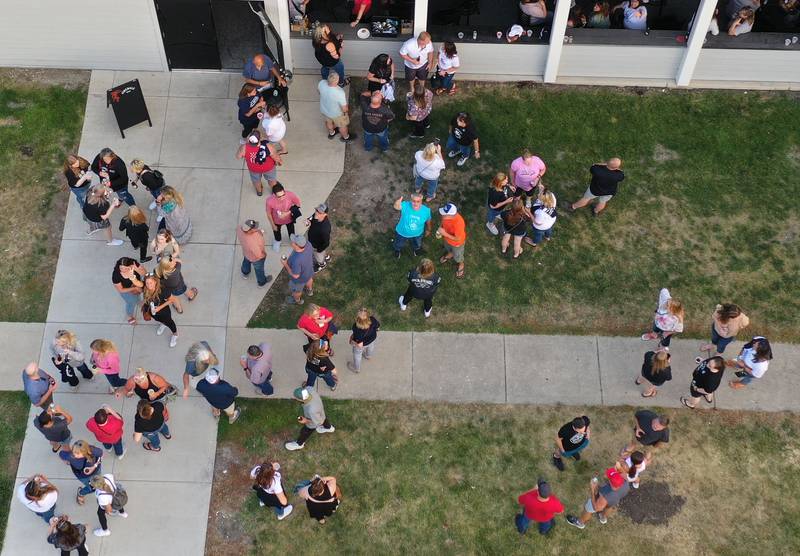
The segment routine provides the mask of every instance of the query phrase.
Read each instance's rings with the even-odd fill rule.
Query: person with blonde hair
[[[62,168],[63,175],[65,176],[69,190],[73,193],[82,212],[88,192],[91,186],[92,174],[89,162],[85,159],[75,154],[71,154],[67,156]]]
[[[162,187],[156,200],[158,212],[163,218],[159,223],[159,229],[164,227],[170,231],[177,242],[182,245],[188,242],[191,237],[193,229],[191,221],[188,214],[185,209],[183,196],[171,186]]]
[[[322,79],[327,79],[330,72],[335,71],[339,76],[339,86],[344,87],[349,84],[349,79],[346,78],[344,66],[341,58],[341,54],[343,47],[343,36],[340,34],[334,34],[328,24],[324,23],[317,25],[313,32],[312,43],[315,57],[321,65],[320,72]]]
[[[153,170],[140,159],[135,159],[130,162],[130,167],[136,178],[130,182],[134,188],[137,188],[140,181],[152,196],[153,200],[148,208],[152,211],[156,209],[156,199],[161,189],[165,184],[165,180],[162,173],[158,170]]]
[[[659,344],[661,348],[668,348],[673,335],[683,332],[684,322],[684,308],[681,302],[673,298],[667,288],[661,288],[659,295],[658,307],[654,315],[654,322],[652,331],[642,334],[641,338],[643,341],[660,340]]]
[[[116,388],[122,387],[126,384],[126,380],[120,378],[120,358],[118,350],[112,341],[105,339],[95,339],[90,345],[92,366],[105,376],[110,385],[110,394],[116,394]]]
[[[749,318],[741,309],[738,305],[731,303],[717,304],[714,312],[712,316],[711,339],[710,343],[703,345],[699,351],[710,351],[712,347],[716,347],[716,354],[721,355],[729,344],[733,341],[740,330],[747,327],[750,322]]]
[[[128,380],[124,388],[118,392],[117,397],[123,394],[127,397],[131,397],[135,394],[141,399],[149,401],[166,401],[167,396],[175,392],[175,388],[160,374],[138,367],[133,374]]]
[[[121,219],[119,226],[119,231],[124,231],[126,235],[135,249],[139,249],[141,262],[147,262],[153,259],[147,255],[147,250],[149,238],[149,228],[147,218],[139,207],[135,205],[129,207],[127,215]]]
[[[555,196],[550,190],[543,190],[538,196],[531,211],[532,215],[532,226],[533,238],[525,237],[524,241],[535,249],[538,249],[543,240],[550,241],[552,237],[554,227],[558,215],[556,207],[557,201]]]
[[[425,134],[425,130],[430,126],[430,115],[432,110],[433,96],[433,92],[425,87],[425,81],[416,81],[413,86],[412,90],[406,94],[407,108],[406,119],[413,123],[413,131],[408,137],[414,139],[423,138]]]
[[[179,258],[181,253],[180,245],[175,240],[171,232],[167,229],[160,229],[155,238],[151,243],[151,250],[156,258],[156,262],[160,262],[161,258],[167,256],[171,256],[174,258]]]
[[[398,300],[401,311],[405,311],[409,302],[413,299],[422,299],[425,318],[429,318],[432,311],[432,302],[441,280],[440,276],[435,272],[435,268],[433,262],[429,259],[425,258],[420,261],[419,267],[408,272],[407,278],[409,285],[406,291]]]
[[[349,340],[350,345],[352,346],[353,362],[347,362],[347,368],[351,371],[356,373],[360,372],[362,358],[369,360],[373,355],[377,338],[377,334],[380,329],[380,323],[370,312],[367,308],[363,307],[358,310]]]
[[[177,328],[171,314],[170,306],[176,304],[176,298],[165,291],[160,280],[157,276],[150,274],[145,277],[144,283],[143,296],[145,304],[144,310],[148,310],[152,318],[160,324],[155,334],[162,335],[168,327],[172,333],[169,344],[170,348],[174,348],[177,344],[178,337]]]
[[[514,200],[514,187],[510,185],[508,177],[505,173],[497,172],[493,178],[487,196],[487,208],[486,227],[492,235],[498,235],[499,231],[495,223],[498,217],[501,217],[502,213],[510,209],[510,205]]]
[[[405,41],[399,50],[399,53],[404,62],[405,70],[405,79],[409,82],[412,88],[416,80],[426,81],[428,76],[429,71],[433,69],[434,57],[434,50],[431,39],[431,35],[426,31],[421,31],[417,37],[412,37]]]
[[[56,335],[50,344],[51,360],[56,368],[61,372],[61,381],[67,383],[73,388],[77,388],[79,384],[79,380],[75,371],[79,371],[84,379],[91,380],[95,376],[87,366],[85,360],[85,355],[81,345],[74,333],[68,330],[62,329],[57,331]]]
[[[103,450],[83,440],[78,440],[70,447],[65,447],[59,452],[59,456],[71,469],[76,479],[83,485],[78,491],[76,500],[79,505],[83,505],[85,500],[85,496],[93,491],[90,482],[92,477],[101,473],[101,466],[103,454]]]
[[[419,194],[423,185],[427,185],[427,195],[425,201],[430,202],[435,199],[440,175],[445,168],[445,163],[442,156],[441,145],[437,143],[429,143],[421,150],[415,152],[415,162],[413,168],[413,173],[415,177],[415,191]]]
[[[83,207],[83,214],[89,224],[89,230],[87,234],[90,236],[100,230],[104,230],[107,240],[107,246],[118,246],[123,244],[122,240],[113,238],[110,219],[113,212],[120,206],[121,202],[112,192],[109,188],[101,184],[98,184],[90,189]]]
[[[91,479],[90,484],[94,490],[98,505],[97,514],[100,526],[100,528],[94,529],[93,534],[98,537],[104,537],[112,534],[108,527],[107,516],[114,515],[127,518],[129,514],[125,511],[124,506],[127,502],[128,498],[127,493],[121,483],[117,482],[112,474],[106,474],[102,475],[96,475]]]
[[[185,294],[189,302],[193,301],[199,293],[196,287],[188,288],[182,275],[182,264],[180,260],[171,256],[162,257],[156,268],[154,273],[160,280],[165,297],[174,297],[174,303],[176,310],[180,315],[184,312],[179,297]]]
[[[670,361],[671,357],[668,351],[649,351],[645,353],[640,376],[635,379],[635,383],[638,385],[646,384],[646,390],[640,394],[643,397],[654,397],[657,393],[657,388],[661,386],[666,382],[672,379]]]
[[[184,373],[182,377],[183,387],[183,399],[189,398],[190,377],[198,377],[214,366],[219,364],[219,360],[215,354],[207,341],[198,341],[191,346],[185,357],[185,366]]]
[[[58,495],[58,488],[50,482],[46,476],[42,474],[32,476],[19,485],[16,489],[17,499],[27,508],[43,519],[48,524],[55,514]]]

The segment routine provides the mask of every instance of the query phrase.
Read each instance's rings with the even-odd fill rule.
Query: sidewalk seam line
[[[415,333],[412,329],[411,334],[411,366],[410,364],[411,370],[411,398],[415,400],[414,387],[414,335]]]
[[[504,333],[502,336],[503,349],[504,367],[504,376],[505,398],[505,403],[508,403],[508,393],[507,372],[507,368],[506,345],[506,336]]]
[[[600,405],[605,405],[604,400],[603,384],[602,377],[602,373],[599,352],[599,337],[595,335],[596,351],[597,362],[598,368],[598,372],[600,391]]]

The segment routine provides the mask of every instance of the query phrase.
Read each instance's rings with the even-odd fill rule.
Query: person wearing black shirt
[[[446,146],[449,158],[453,158],[460,154],[457,165],[462,167],[472,154],[473,148],[476,160],[480,158],[480,151],[479,138],[475,127],[468,112],[460,112],[451,120],[449,128],[449,134]]]
[[[716,356],[709,359],[703,360],[698,359],[698,365],[693,372],[692,380],[689,387],[690,400],[682,396],[680,400],[683,405],[691,409],[695,409],[702,396],[708,404],[713,402],[714,392],[718,389],[723,377],[725,366],[725,359],[719,356]]]
[[[91,167],[92,171],[99,176],[104,184],[111,188],[121,200],[132,206],[136,204],[134,199],[128,190],[128,177],[126,165],[110,148],[103,148],[93,161]]]
[[[389,142],[388,125],[394,119],[394,115],[389,106],[383,103],[383,95],[378,91],[373,92],[365,91],[360,98],[362,114],[362,125],[364,132],[364,147],[366,151],[371,151],[373,146],[373,138],[377,137],[381,151],[386,152],[389,147]]]
[[[393,80],[394,68],[392,58],[387,54],[383,53],[375,57],[369,66],[367,78],[369,92],[380,91],[385,84],[389,83]]]
[[[163,174],[160,171],[152,169],[142,161],[138,159],[134,159],[130,164],[131,170],[136,177],[130,182],[134,188],[138,188],[138,183],[141,182],[152,196],[153,200],[149,206],[149,210],[155,210],[157,205],[155,200],[158,198],[161,188],[166,185]]]
[[[340,34],[334,34],[328,24],[321,24],[315,28],[312,40],[312,45],[315,57],[321,65],[320,73],[323,79],[327,79],[330,71],[335,71],[339,76],[339,84],[342,88],[349,84],[349,80],[345,76],[345,71],[343,63],[341,59],[341,52],[343,45],[343,36]]]
[[[352,346],[353,350],[353,363],[347,362],[347,368],[351,371],[356,373],[360,372],[361,358],[370,359],[374,351],[377,335],[380,328],[380,322],[365,308],[361,308],[358,312],[352,328],[352,332],[349,342]]]
[[[112,213],[120,206],[120,200],[114,197],[110,189],[102,184],[98,184],[90,189],[83,207],[83,213],[85,218],[89,225],[89,230],[87,235],[91,235],[103,229],[107,239],[107,245],[112,246],[118,246],[123,244],[123,240],[114,239],[112,234],[110,218]]]
[[[671,357],[668,351],[660,350],[656,352],[650,351],[645,353],[641,370],[641,376],[636,378],[635,382],[638,386],[644,383],[649,385],[646,391],[642,393],[642,397],[654,397],[657,393],[657,387],[661,386],[666,382],[672,380],[670,361]]]
[[[241,136],[244,141],[251,132],[258,127],[260,120],[257,115],[260,110],[266,106],[266,103],[259,94],[256,86],[249,83],[245,83],[240,91],[237,103],[238,107],[238,118],[243,127]]]
[[[63,173],[66,179],[70,191],[74,194],[80,208],[83,209],[88,192],[91,185],[91,177],[92,175],[89,162],[85,159],[76,155],[68,155],[63,166]]]
[[[140,400],[137,405],[137,410],[134,423],[134,440],[138,443],[144,435],[146,440],[143,444],[144,449],[157,452],[161,450],[159,434],[168,440],[172,438],[169,428],[166,422],[169,414],[162,402],[154,401]]]
[[[634,428],[634,437],[631,443],[623,450],[621,455],[628,456],[635,448],[637,443],[653,449],[658,448],[664,444],[669,442],[670,437],[669,424],[669,419],[665,416],[657,414],[649,410],[640,410],[635,413],[635,418],[636,424]],[[646,457],[649,462],[652,458],[652,450],[647,452]]]
[[[307,357],[305,368],[307,375],[307,379],[303,387],[311,388],[315,385],[317,378],[321,378],[330,387],[331,391],[335,391],[337,386],[338,378],[335,366],[329,356],[329,342],[325,339],[320,339],[311,343],[306,351]]]
[[[430,317],[432,309],[432,301],[434,296],[441,281],[440,277],[435,271],[433,263],[430,259],[425,258],[421,260],[420,265],[409,272],[407,278],[409,285],[406,292],[398,299],[401,311],[405,311],[409,302],[413,299],[419,299],[423,301],[423,306],[425,318]]]
[[[140,250],[140,258],[141,262],[147,262],[153,259],[147,255],[147,250],[149,239],[149,227],[144,213],[138,207],[134,206],[129,208],[128,214],[120,220],[119,231],[124,231],[131,242],[132,246]]]
[[[617,192],[619,183],[624,180],[624,174],[621,169],[622,162],[620,158],[613,157],[604,163],[596,163],[590,167],[590,173],[592,177],[590,184],[581,199],[571,204],[571,209],[574,210],[588,205],[596,199],[597,203],[593,210],[593,215],[596,216],[605,209],[606,205]]]
[[[577,461],[581,459],[580,452],[588,446],[590,441],[590,419],[585,415],[576,418],[562,426],[558,431],[555,439],[556,445],[556,450],[552,456],[552,462],[559,471],[564,471],[565,467],[563,461],[563,457],[571,457]]]
[[[331,228],[331,224],[328,218],[328,207],[326,203],[322,203],[316,207],[313,215],[306,220],[309,227],[307,237],[313,248],[314,264],[314,272],[320,272],[326,267],[331,258],[326,252],[330,244]]]
[[[112,283],[124,301],[129,324],[136,324],[136,320],[135,315],[144,283],[143,282],[147,269],[132,258],[126,257],[121,257],[115,264],[112,274]]]
[[[514,198],[512,189],[509,185],[509,181],[506,174],[501,172],[496,174],[492,181],[492,185],[489,189],[487,197],[487,213],[486,226],[492,235],[498,235],[499,231],[495,224],[496,219],[501,216],[503,212],[510,210]]]

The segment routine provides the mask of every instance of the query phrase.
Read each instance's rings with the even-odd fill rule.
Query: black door
[[[154,0],[157,12],[163,40],[170,69],[220,69],[221,65],[211,5],[210,0]]]

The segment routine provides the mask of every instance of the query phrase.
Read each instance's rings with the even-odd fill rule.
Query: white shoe
[[[607,517],[601,513],[599,513],[597,514],[598,518],[598,521],[602,524],[606,524],[607,522]]]
[[[458,152],[460,151],[451,151],[448,153],[448,157],[451,158],[453,158],[460,153]]]
[[[278,520],[282,520],[289,516],[292,513],[293,509],[293,505],[290,504],[284,508],[280,516],[278,516]]]
[[[122,460],[125,456],[127,451],[128,450],[124,449],[122,455],[121,453],[118,457],[117,455],[117,460]],[[127,514],[123,516],[123,517],[127,517]]]
[[[457,166],[461,167],[462,166],[465,164],[468,159],[468,158],[461,156],[457,162]]]
[[[286,449],[291,451],[295,451],[303,449],[304,445],[299,444],[295,441],[285,442],[285,447]]]
[[[148,208],[148,209],[152,211],[156,209],[157,205],[155,201],[151,202]]]
[[[98,537],[105,537],[110,535],[111,534],[110,530],[106,529],[96,528],[98,529],[94,529],[93,534]]]
[[[260,507],[264,507],[266,505],[261,501],[259,499],[259,505]]]
[[[169,347],[172,348],[176,347],[178,340],[178,336],[176,335],[172,335],[170,339]]]
[[[280,251],[280,242],[276,242],[278,241],[274,242],[273,241],[272,248],[275,253],[279,253]]]
[[[400,304],[400,309],[401,311],[405,311],[407,309],[407,305],[403,304],[403,296],[400,296],[398,300],[399,306]]]
[[[335,432],[335,428],[332,424],[329,428],[325,428],[322,426],[320,426],[316,428],[316,432],[320,434],[331,433]]]
[[[106,246],[119,246],[123,244],[124,243],[122,240],[118,239],[112,239],[111,241],[107,242]]]
[[[431,314],[432,310],[432,309],[428,310],[425,310],[424,312],[425,318],[429,318]]]
[[[498,235],[499,231],[494,223],[490,222],[486,222],[486,228],[489,230],[492,235]]]
[[[631,485],[634,489],[638,489],[639,487],[639,483],[631,483]]]
[[[163,324],[160,324],[158,329],[157,330],[157,335],[162,335],[167,328],[167,326]]]

